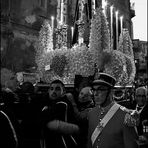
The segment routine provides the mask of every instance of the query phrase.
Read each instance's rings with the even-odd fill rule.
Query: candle
[[[116,11],[116,49],[118,49],[118,11]]]
[[[73,41],[73,39],[74,27],[71,27],[71,31],[72,39]]]
[[[106,0],[102,0],[102,4],[103,12],[105,15],[106,17],[106,8],[107,4]]]
[[[61,15],[60,17],[61,14],[61,10],[60,9],[61,5],[60,0],[56,1],[58,2],[57,7],[57,19],[56,17],[57,22],[57,26],[59,26],[60,20]]]
[[[110,9],[110,21],[111,33],[111,46],[113,46],[113,6],[111,6]]]
[[[80,36],[78,41],[79,45],[81,45],[83,43],[84,39],[81,37]]]
[[[81,16],[80,20],[83,20],[83,16],[84,4],[83,0],[81,0]]]
[[[95,13],[95,9],[96,7],[95,0],[92,0],[92,9],[94,15]]]
[[[63,3],[64,5],[63,1],[64,0],[61,0],[61,26],[63,23]]]
[[[51,16],[51,22],[52,32],[54,29],[54,18],[55,17]]]
[[[121,33],[122,35],[123,23],[123,16],[121,16],[120,19],[120,25]]]

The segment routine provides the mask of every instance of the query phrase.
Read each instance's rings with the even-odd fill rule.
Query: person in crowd
[[[77,120],[78,124],[80,128],[80,133],[78,139],[78,144],[80,148],[86,148],[87,140],[88,124],[87,115],[88,117],[88,112],[94,107],[95,103],[94,103],[92,90],[90,86],[84,86],[80,91],[78,95],[78,99],[77,100],[78,102],[76,103],[74,98],[70,97],[69,98],[72,103],[74,110],[74,114]]]
[[[104,73],[100,73],[100,74],[98,79],[93,81],[92,85],[94,97],[94,102],[95,100],[96,105],[88,114],[88,148],[117,148],[137,148],[138,146],[137,142],[138,138],[138,136],[134,126],[130,126],[126,125],[125,120],[127,114],[126,110],[122,108],[122,106],[113,101],[113,88],[116,82],[115,78],[108,74]]]
[[[48,105],[43,108],[42,111],[41,117],[42,119],[41,124],[43,128],[42,131],[43,140],[42,141],[42,145],[46,147],[47,148],[60,148],[72,148],[77,147],[77,143],[74,137],[76,133],[76,136],[79,132],[79,128],[75,121],[73,107],[71,103],[68,98],[69,97],[71,97],[71,94],[67,94],[63,82],[59,80],[55,80],[51,82],[48,92],[49,101]]]
[[[21,90],[19,94],[19,95],[21,102],[19,105],[19,111],[20,115],[21,123],[20,123],[22,131],[22,137],[23,141],[22,148],[26,148],[25,147],[29,148],[33,147],[40,148],[40,123],[38,118],[39,118],[42,108],[42,103],[41,98],[39,103],[38,97],[34,92],[34,87],[32,83],[28,81],[25,82],[23,82],[21,86]]]
[[[5,100],[9,101],[8,102],[12,101],[10,102],[17,103],[19,101],[19,97],[17,96],[17,92],[16,94],[18,83],[15,75],[14,73],[8,76],[7,77],[5,81],[3,82],[4,81],[0,81],[4,83],[1,83],[1,92],[4,99],[5,96]],[[1,80],[4,79],[2,74],[1,76]]]
[[[1,138],[0,147],[3,148],[7,147],[12,148],[20,148],[21,146],[21,141],[22,143],[21,136],[21,130],[19,122],[18,122],[16,114],[14,110],[14,106],[13,106],[15,99],[16,101],[15,94],[13,92],[9,91],[2,90],[1,92],[0,101],[0,140]]]
[[[0,124],[1,122],[0,127],[0,140],[1,138],[0,147],[3,148],[7,148],[5,147],[14,148],[18,148],[19,144],[18,140],[18,136],[16,132],[16,130],[14,124],[14,119],[16,122],[16,118],[13,118],[12,120],[12,115],[10,120],[10,116],[9,118],[10,114],[8,116],[8,113],[3,109],[1,109],[5,107],[2,107],[2,104],[0,104]]]
[[[138,87],[136,90],[135,95],[135,104],[134,109],[138,112],[140,116],[139,121],[139,125],[137,127],[139,138],[140,141],[147,144],[148,146],[148,105],[147,90],[143,85],[142,87]]]
[[[94,103],[93,98],[92,88],[89,86],[85,86],[87,87],[82,88],[78,96],[79,108],[80,111],[82,111],[86,109],[88,109],[94,107]]]

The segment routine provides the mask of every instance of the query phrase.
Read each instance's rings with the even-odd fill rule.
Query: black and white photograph
[[[147,0],[0,0],[0,8],[1,15],[0,22],[1,26],[0,55],[0,120],[0,148],[148,148],[148,70],[147,5]]]

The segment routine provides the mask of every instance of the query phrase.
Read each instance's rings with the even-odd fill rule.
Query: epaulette
[[[124,119],[124,124],[128,126],[129,127],[134,127],[139,125],[139,115],[137,114],[135,110],[131,110],[126,108],[126,107],[121,106],[120,109],[124,111],[126,113]]]

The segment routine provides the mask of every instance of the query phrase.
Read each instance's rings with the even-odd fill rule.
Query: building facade
[[[148,77],[148,67],[147,69],[148,65],[148,42],[146,41],[141,41],[138,39],[133,39],[133,47],[135,60],[136,68],[136,78],[139,82],[140,83],[145,83],[147,81]]]

